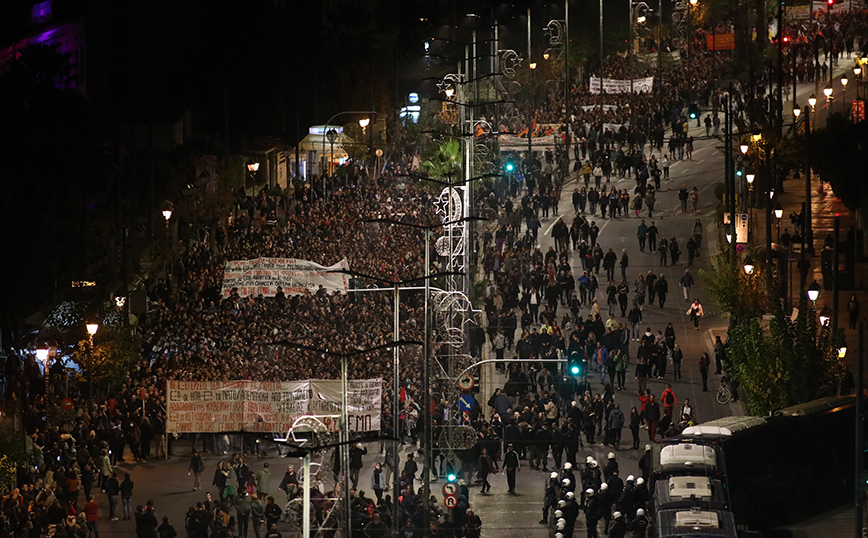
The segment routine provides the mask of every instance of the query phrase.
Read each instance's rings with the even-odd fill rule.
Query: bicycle
[[[732,399],[732,392],[728,384],[728,380],[726,375],[722,375],[720,380],[720,384],[716,395],[716,399],[719,404],[724,405],[728,404]]]

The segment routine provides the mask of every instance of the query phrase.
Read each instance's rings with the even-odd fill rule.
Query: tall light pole
[[[842,85],[842,107],[844,115],[846,120],[849,120],[849,116],[847,115],[846,92],[847,85],[849,81],[845,73],[841,78],[840,81]]]
[[[94,391],[93,383],[92,364],[92,357],[94,342],[93,344],[93,339],[99,328],[99,324],[95,321],[90,321],[86,323],[86,330],[89,336],[87,375],[88,381],[88,392],[89,400],[92,400]]]
[[[48,347],[44,345],[40,345],[36,350],[36,354],[37,360],[43,363],[44,365],[45,393],[45,403],[48,403],[50,381],[49,372],[49,357],[50,351]]]
[[[855,384],[856,393],[855,414],[855,464],[854,468],[855,502],[856,513],[855,518],[855,536],[862,536],[863,530],[863,516],[864,496],[863,487],[864,449],[863,444],[864,430],[863,403],[864,381],[865,327],[866,321],[864,317],[859,321],[858,330],[857,353],[856,361],[857,365]]]
[[[328,129],[332,121],[338,117],[344,115],[363,115],[372,118],[376,117],[376,111],[344,111],[333,115],[325,124],[323,128]],[[325,153],[325,142],[327,137],[326,133],[322,140],[322,150],[321,154],[324,155]],[[323,196],[325,197],[326,188],[325,179],[323,181]],[[333,154],[333,147],[332,152]]]
[[[826,97],[827,103],[827,118],[831,116],[831,109],[833,97],[832,98],[833,90],[831,83],[824,88],[823,92]]]

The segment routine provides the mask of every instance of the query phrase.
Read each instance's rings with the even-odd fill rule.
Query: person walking
[[[193,475],[194,477],[194,484],[193,491],[196,491],[200,489],[200,476],[205,468],[204,462],[198,451],[194,451],[188,469],[188,476]]]
[[[616,403],[613,408],[609,413],[607,424],[609,431],[611,443],[615,450],[619,448],[621,437],[621,431],[625,423],[625,417],[623,412],[620,408],[620,405]]]
[[[99,530],[98,519],[99,506],[91,494],[87,499],[84,509],[87,531],[87,538],[91,538],[92,534],[95,538],[99,538]]]
[[[507,451],[504,457],[503,466],[506,472],[508,487],[508,493],[512,494],[516,494],[515,488],[516,486],[516,475],[520,470],[520,461],[518,455],[514,450],[513,444],[511,443],[507,445]]]
[[[387,489],[388,485],[385,479],[385,474],[380,463],[377,463],[372,473],[371,480],[371,487],[374,491],[377,498],[378,504],[382,502],[383,492]]]
[[[622,249],[622,255],[620,259],[620,264],[622,279],[626,281],[627,279],[626,275],[626,271],[629,266],[629,260],[628,255],[626,249]]]
[[[672,351],[672,355],[671,359],[673,364],[673,371],[675,381],[682,379],[681,366],[683,359],[683,353],[679,345],[680,344],[675,343]]]
[[[654,221],[652,221],[649,227],[648,225],[646,232],[648,239],[648,243],[650,252],[655,252],[657,249],[657,237],[659,232]]]
[[[123,482],[120,485],[120,493],[123,506],[124,520],[128,520],[132,519],[132,493],[134,486],[134,484],[129,473],[125,473]]]
[[[108,497],[109,503],[109,517],[111,521],[117,521],[116,513],[118,506],[118,496],[120,492],[120,485],[117,479],[117,472],[113,472],[106,482],[105,488],[105,492]]]
[[[488,454],[487,449],[483,448],[480,456],[477,462],[477,469],[478,475],[482,482],[481,494],[486,494],[490,492],[491,486],[488,480],[488,475],[498,472],[492,459]]]
[[[699,196],[699,192],[698,187],[694,186],[691,192],[689,197],[691,204],[693,213],[697,212]]]
[[[663,309],[668,293],[668,283],[665,278],[662,272],[659,277],[655,283],[655,290],[656,294],[659,304],[660,309]]]
[[[645,223],[645,219],[642,219],[639,226],[637,228],[637,236],[640,249],[640,252],[644,252],[646,240],[647,235],[648,227]]]
[[[859,303],[855,294],[852,294],[850,299],[848,303],[849,325],[849,329],[856,329],[859,315],[860,311],[860,307]]]
[[[699,369],[703,385],[702,392],[708,392],[708,387],[707,385],[708,381],[708,371],[711,363],[710,358],[707,353],[703,353],[699,360]]]
[[[685,183],[680,190],[679,188],[678,198],[680,202],[681,210],[682,214],[687,212],[687,204],[689,193]]]
[[[703,316],[703,310],[702,306],[696,298],[693,303],[690,307],[686,313],[690,316],[690,318],[693,322],[695,331],[699,331],[699,324],[700,320]]]
[[[256,492],[259,498],[266,498],[270,493],[271,475],[268,462],[265,462],[262,469],[257,473],[255,478],[256,486]]]
[[[636,407],[632,407],[631,410],[629,420],[629,427],[631,432],[632,438],[632,444],[631,449],[638,449],[640,444],[639,430],[641,426],[641,417]]]
[[[655,442],[656,438],[657,425],[661,417],[661,412],[660,407],[653,394],[649,395],[649,400],[645,405],[645,420],[648,427],[648,434],[651,442]]]
[[[680,282],[683,291],[684,301],[687,302],[689,301],[689,295],[690,289],[696,284],[692,275],[689,271],[689,269],[685,269],[684,274],[681,279]]]

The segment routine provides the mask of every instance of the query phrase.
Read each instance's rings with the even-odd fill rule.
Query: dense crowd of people
[[[720,107],[720,93],[711,85],[713,61],[718,69],[727,56],[695,55],[690,66],[651,68],[632,56],[607,58],[602,76],[621,80],[656,76],[654,93],[598,95],[577,86],[571,94],[572,132],[551,153],[523,159],[524,185],[506,179],[480,191],[479,205],[493,209],[497,221],[481,228],[474,240],[486,286],[483,300],[486,323],[469,331],[470,354],[480,357],[487,344],[498,358],[538,359],[535,363],[500,364],[507,382],[487,400],[488,420],[479,405],[470,411],[468,421],[454,415],[445,387],[436,385],[430,397],[420,394],[421,353],[412,347],[401,352],[402,394],[383,393],[383,434],[416,444],[420,410],[429,403],[433,425],[462,422],[474,426],[479,442],[450,461],[437,445],[431,455],[434,475],[460,474],[458,506],[447,512],[434,498],[431,536],[478,538],[482,521],[470,508],[470,485],[481,484],[481,494],[489,492],[488,475],[503,468],[512,494],[522,459],[533,469],[553,470],[546,487],[543,519],[568,537],[582,509],[590,529],[602,521],[611,536],[645,536],[649,451],[640,461],[643,477],[620,479],[614,452],[603,466],[589,457],[579,471],[578,450],[588,443],[623,449],[621,430],[630,429],[629,449],[639,450],[642,428],[652,443],[696,421],[696,412],[687,399],[679,403],[670,385],[658,397],[647,387],[648,379],[678,380],[685,360],[671,325],[661,332],[641,331],[644,307],[656,304],[663,310],[672,286],[661,273],[636,274],[626,253],[605,246],[595,219],[639,217],[638,243],[660,257],[660,266],[679,265],[679,240],[663,233],[652,219],[657,194],[673,160],[691,157],[692,143],[681,108],[688,99]],[[74,417],[55,421],[47,411],[45,386],[59,395],[64,373],[55,371],[47,384],[32,354],[11,355],[6,364],[6,410],[24,429],[32,460],[16,469],[16,488],[3,498],[0,534],[19,538],[99,536],[99,508],[109,508],[109,519],[134,520],[139,538],[174,538],[179,531],[165,518],[158,520],[153,500],[138,500],[132,474],[117,471],[127,456],[136,462],[173,452],[174,436],[166,434],[165,383],[168,379],[267,381],[339,377],[340,361],[335,357],[280,345],[288,340],[310,348],[350,351],[375,347],[392,341],[390,293],[306,294],[270,298],[222,292],[222,272],[227,261],[263,257],[298,258],[329,266],[347,257],[353,270],[387,280],[419,277],[424,271],[423,232],[407,227],[361,222],[370,217],[396,218],[414,224],[435,223],[431,192],[399,167],[376,179],[346,174],[328,195],[308,184],[277,197],[264,192],[241,199],[232,223],[185,245],[172,274],[149,283],[149,297],[156,308],[140,321],[144,350],[121,387],[97,405],[79,396]],[[256,538],[279,538],[278,523],[297,518],[301,483],[290,465],[276,489],[267,464],[254,470],[239,453],[215,468],[210,492],[187,513],[183,526],[190,538],[247,536],[250,524]],[[353,524],[372,538],[388,535],[394,517],[409,538],[422,526],[419,470],[411,453],[402,461],[376,463],[371,481],[372,499],[357,487],[364,448],[351,449]],[[811,80],[813,51],[823,49],[830,64],[865,40],[865,15],[832,15],[820,31],[791,23],[798,79]],[[316,522],[337,529],[338,511],[331,510],[342,486],[326,473],[310,485]],[[391,351],[360,356],[349,363],[350,379],[383,378],[386,389],[392,386]],[[422,296],[401,297],[401,338],[422,341]],[[586,380],[557,376],[552,358],[579,355],[589,371]],[[565,105],[553,94],[532,112],[540,123],[561,123]],[[640,386],[636,404],[627,413],[613,400],[631,372]],[[571,194],[574,216],[558,216],[562,186],[573,175],[582,183]],[[689,267],[703,246],[700,221],[684,240]],[[551,232],[555,245],[544,252],[538,247],[541,219],[558,218]],[[205,463],[196,452],[189,465],[195,491],[201,489]],[[223,456],[225,449],[216,436],[206,436],[200,449]],[[401,431],[391,432],[392,401],[400,397]],[[699,192],[684,191],[681,211],[696,210]],[[613,175],[636,180],[632,190],[606,186]],[[386,494],[392,472],[401,476],[399,501]],[[693,279],[688,270],[679,283],[689,304]],[[712,361],[706,355],[698,361],[705,385]],[[707,135],[718,134],[719,118],[706,117]],[[714,355],[718,373],[726,353],[722,342]],[[376,282],[356,278],[355,287],[372,287]],[[691,305],[696,328],[703,314]],[[591,388],[598,375],[602,391]],[[743,96],[733,106],[744,110]]]

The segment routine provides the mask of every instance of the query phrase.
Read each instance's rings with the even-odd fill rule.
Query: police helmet
[[[592,455],[591,457],[590,455],[586,457],[586,463],[589,464],[593,462],[594,461]]]
[[[631,482],[635,480],[635,479],[634,475],[629,475],[626,479],[627,482]]]
[[[615,519],[617,519],[622,517],[622,513],[620,511],[616,511],[612,514],[612,518]]]
[[[591,488],[587,488],[585,492],[587,495],[593,495],[595,493],[593,489]]]
[[[564,470],[570,470],[572,469],[572,465],[570,462],[566,462],[564,465]]]
[[[555,534],[555,538],[564,538],[564,535],[561,533],[559,532]]]
[[[651,451],[652,447],[652,445],[650,444],[646,444],[645,447],[645,451]]]
[[[575,496],[573,492],[571,491],[566,493],[566,498],[571,500],[574,499]]]
[[[563,530],[565,527],[566,523],[565,519],[562,518],[557,521],[557,525],[556,526],[558,530]]]
[[[554,479],[558,478],[558,474],[557,472],[553,472],[550,474],[550,478]]]
[[[644,516],[645,514],[645,510],[641,508],[639,508],[636,513],[637,516]]]
[[[561,518],[563,514],[561,510],[556,510],[554,514],[555,518]]]
[[[606,483],[602,483],[600,486],[600,491],[604,491],[608,490],[608,484]]]
[[[645,483],[644,478],[641,477],[637,479],[636,483],[637,485],[641,485]]]
[[[607,458],[611,460],[616,458],[614,452],[609,452]]]
[[[566,505],[566,501],[564,500],[559,500],[558,503],[558,507],[561,508],[565,506]]]
[[[565,486],[569,486],[570,482],[571,481],[567,478],[565,478],[562,480],[562,484]]]

